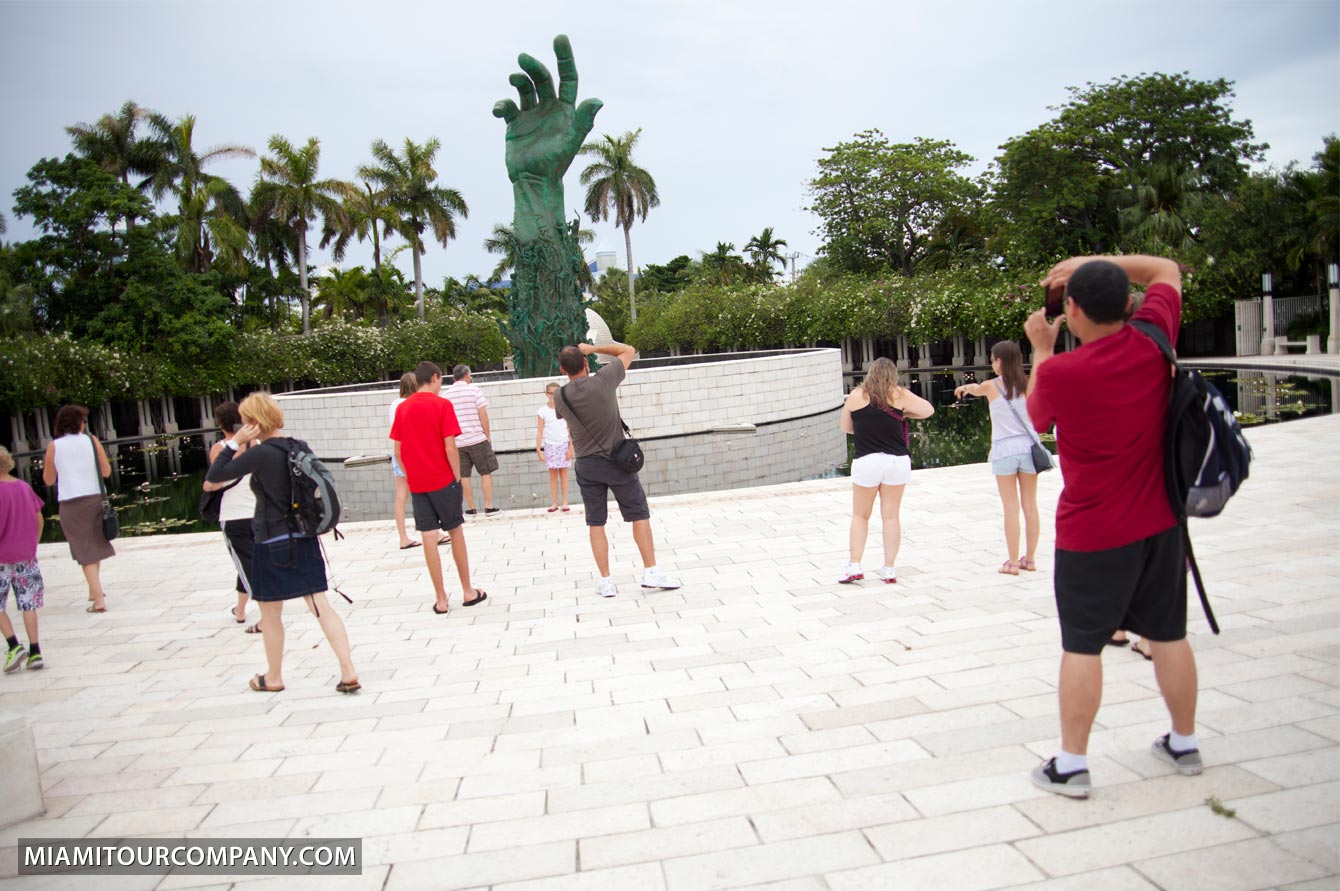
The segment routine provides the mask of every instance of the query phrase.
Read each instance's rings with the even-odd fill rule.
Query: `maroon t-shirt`
[[[1168,501],[1164,473],[1164,439],[1171,380],[1169,365],[1151,339],[1127,324],[1118,332],[1049,359],[1038,369],[1035,387],[1027,402],[1032,422],[1040,432],[1055,426],[1064,486],[1056,509],[1057,549],[1091,551],[1121,547],[1172,528],[1176,522]],[[1147,290],[1144,302],[1132,318],[1149,321],[1162,329],[1175,347],[1180,322],[1181,294],[1169,285],[1156,283]]]

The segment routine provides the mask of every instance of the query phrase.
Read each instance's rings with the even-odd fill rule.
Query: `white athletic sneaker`
[[[596,593],[601,596],[607,598],[612,598],[618,595],[617,589],[615,584],[611,578],[602,578],[597,581]]]
[[[838,582],[844,584],[864,579],[864,574],[861,565],[856,563],[849,563],[839,572]]]
[[[681,582],[677,579],[666,575],[663,570],[658,567],[653,567],[643,571],[639,582],[643,588],[651,588],[667,590],[672,590],[681,587]]]

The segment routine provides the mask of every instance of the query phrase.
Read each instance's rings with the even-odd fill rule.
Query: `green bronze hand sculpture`
[[[507,123],[505,161],[514,192],[514,226],[516,266],[509,301],[508,332],[518,376],[526,377],[556,374],[558,352],[562,346],[583,341],[587,328],[576,272],[585,261],[565,222],[563,177],[590,130],[603,102],[593,98],[576,105],[578,77],[569,38],[560,34],[553,42],[560,77],[557,94],[551,74],[543,64],[525,52],[517,58],[524,73],[513,73],[508,80],[519,91],[520,107],[510,99],[496,103],[492,113]]]

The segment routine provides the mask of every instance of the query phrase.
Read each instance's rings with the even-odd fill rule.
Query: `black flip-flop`
[[[436,604],[433,604],[432,610],[435,614],[440,615],[446,615],[450,612],[450,607],[446,610],[438,610]]]
[[[448,545],[452,542],[450,536],[444,536],[438,539],[438,546]]]
[[[268,687],[265,680],[264,674],[258,674],[249,680],[249,686],[253,691],[271,693],[284,691],[285,686],[273,687]]]
[[[1141,648],[1132,645],[1131,651],[1139,655],[1147,661],[1153,661],[1152,654]]]
[[[470,607],[476,605],[486,600],[488,596],[487,593],[480,589],[476,589],[478,595],[475,599],[468,601],[463,601],[463,606]]]
[[[361,689],[361,683],[357,680],[350,682],[346,682],[342,681],[337,684],[335,688],[339,693],[346,694],[354,693]]]
[[[1114,647],[1124,647],[1128,646],[1130,642],[1129,638],[1120,639],[1112,638],[1108,641],[1108,645]]]
[[[245,624],[245,618],[237,619],[236,611],[235,607],[230,607],[228,610],[232,615],[236,623],[241,624]]]
[[[422,546],[420,542],[411,542],[410,544],[402,546],[398,549],[403,550],[410,549],[420,547]]]
[[[262,633],[261,624],[259,621],[245,629],[245,633],[252,634],[257,634]]]

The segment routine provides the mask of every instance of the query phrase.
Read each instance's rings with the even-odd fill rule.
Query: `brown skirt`
[[[69,545],[72,558],[82,566],[93,564],[116,554],[111,543],[107,541],[102,532],[102,495],[87,495],[59,502],[59,518],[62,531]]]

